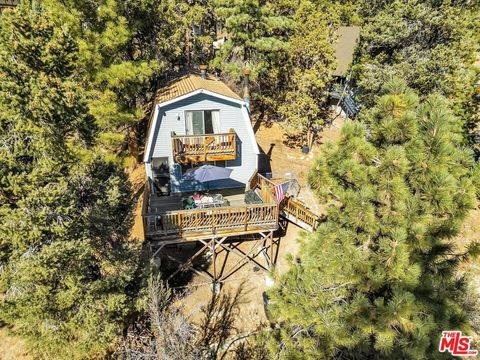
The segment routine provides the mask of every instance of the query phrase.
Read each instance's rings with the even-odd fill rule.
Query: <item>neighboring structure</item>
[[[20,4],[20,0],[0,0],[0,15],[5,9],[10,8],[12,8]]]
[[[336,67],[332,74],[336,79],[336,83],[331,92],[331,104],[340,107],[338,110],[343,112],[343,114],[349,117],[355,117],[359,111],[359,107],[355,99],[354,89],[349,82],[348,76],[348,72],[353,61],[354,54],[360,38],[360,32],[361,28],[358,26],[342,26],[337,29],[337,38],[333,45],[335,51]]]
[[[147,144],[144,157],[147,176],[150,181],[152,194],[161,191],[168,193],[176,193],[207,189],[244,188],[257,169],[259,151],[251,124],[250,117],[245,102],[224,83],[211,77],[194,74],[188,74],[172,81],[160,90],[157,96],[153,117],[149,128]],[[183,175],[188,168],[200,165],[206,163],[233,169],[230,179],[214,181],[208,184],[196,183],[183,180]]]
[[[360,36],[360,32],[361,28],[358,26],[339,26],[336,32],[337,36],[337,40],[333,43],[333,47],[335,51],[336,67],[332,74],[333,76],[341,78],[345,78],[350,66],[353,61],[354,52],[359,42]]]

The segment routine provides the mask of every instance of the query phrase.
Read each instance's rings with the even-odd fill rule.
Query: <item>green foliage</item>
[[[59,27],[51,16],[39,9],[33,10],[23,7],[0,18],[0,144],[0,207],[0,258],[2,269],[0,276],[0,319],[26,338],[40,358],[85,358],[102,355],[122,329],[133,308],[131,284],[137,264],[136,248],[126,240],[130,229],[131,193],[125,174],[114,165],[92,151],[97,130],[95,120],[88,112],[88,93],[82,86],[76,65],[80,55],[77,43],[68,26]]]
[[[340,3],[307,0],[274,2],[263,1],[227,1],[219,0],[215,2],[217,16],[223,23],[228,39],[221,47],[212,63],[214,67],[221,70],[236,80],[241,78],[243,69],[247,68],[251,70],[253,97],[262,114],[283,122],[284,127],[288,134],[306,136],[311,146],[314,136],[325,122],[327,111],[325,102],[332,79],[331,74],[335,60],[331,44],[335,41],[335,27],[346,21],[354,21],[354,6],[350,2]]]
[[[362,36],[360,52],[355,69],[357,82],[362,91],[362,101],[370,107],[383,84],[393,76],[405,79],[408,85],[424,96],[432,92],[437,92],[452,100],[455,113],[466,120],[472,117],[476,110],[469,107],[474,91],[475,72],[473,66],[479,43],[479,12],[475,2],[425,1],[397,1],[390,2],[378,1],[361,1],[359,7],[363,13],[365,25],[362,30]]]
[[[325,101],[328,95],[327,89],[332,80],[330,73],[335,66],[335,62],[332,45],[335,37],[335,30],[331,25],[338,22],[334,6],[328,3],[319,5],[307,0],[301,1],[293,17],[294,25],[288,41],[287,62],[284,66],[285,82],[281,96],[276,105],[279,115],[286,120],[283,124],[287,132],[294,135],[303,133],[307,133],[308,146],[312,146],[314,134],[320,130],[325,121],[326,116]]]
[[[368,127],[359,123],[346,123],[338,142],[326,145],[309,175],[309,182],[323,200],[331,201],[327,220],[316,232],[303,240],[299,260],[293,263],[288,273],[281,277],[279,286],[272,292],[271,311],[281,322],[281,328],[272,334],[270,344],[271,353],[283,359],[362,358],[414,359],[435,357],[438,337],[444,329],[457,328],[470,333],[469,309],[463,300],[467,292],[465,279],[457,276],[456,270],[464,256],[455,256],[450,238],[457,232],[462,221],[475,203],[475,189],[472,183],[472,155],[460,147],[462,139],[459,119],[453,116],[445,100],[436,94],[422,100],[403,83],[396,81],[387,85],[376,106],[362,116]]]
[[[88,107],[100,130],[98,152],[119,152],[128,144],[128,154],[138,157],[150,108],[150,103],[154,96],[157,83],[163,72],[177,66],[189,65],[194,61],[199,61],[211,51],[211,37],[207,36],[191,37],[192,26],[198,23],[208,22],[209,16],[208,5],[198,2],[193,5],[181,0],[176,1],[132,0],[125,1],[109,0],[97,0],[90,3],[74,0],[61,1],[47,0],[42,6],[59,20],[57,25],[68,24],[79,48],[79,57],[76,65],[84,86],[88,91]]]
[[[267,72],[269,59],[287,48],[287,32],[292,25],[289,17],[282,14],[282,6],[271,1],[259,0],[215,0],[214,4],[217,17],[223,23],[228,39],[221,48],[213,62],[214,67],[225,71],[237,80],[241,77],[243,69],[248,68],[252,70],[252,80]]]

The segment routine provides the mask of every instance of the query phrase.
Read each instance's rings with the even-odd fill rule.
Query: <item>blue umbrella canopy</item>
[[[188,180],[195,180],[203,183],[216,180],[226,179],[230,177],[230,175],[233,170],[227,168],[210,165],[204,165],[199,167],[193,168],[186,171],[184,178]]]

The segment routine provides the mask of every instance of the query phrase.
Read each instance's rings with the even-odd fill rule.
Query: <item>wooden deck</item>
[[[0,0],[0,14],[6,9],[15,7],[15,6],[19,5],[20,1],[21,0]]]
[[[278,227],[280,214],[292,222],[310,231],[315,231],[320,219],[298,200],[287,197],[278,205],[274,193],[275,183],[258,174],[254,174],[245,186],[245,190],[253,190],[264,202],[257,204],[245,204],[245,195],[242,189],[238,194],[222,195],[228,198],[230,205],[205,209],[197,209],[185,210],[179,209],[183,197],[175,196],[149,199],[149,185],[145,186],[143,217],[146,237],[149,241],[152,256],[161,260],[166,259],[174,264],[178,263],[178,268],[167,276],[170,281],[178,274],[185,271],[191,271],[211,281],[213,289],[219,289],[217,284],[225,281],[247,262],[264,271],[270,272],[276,261],[275,247],[278,251],[278,243],[274,239],[274,233]],[[189,254],[187,259],[179,259],[168,252],[170,245],[176,246],[188,242],[196,242],[194,251]],[[211,269],[195,266],[194,260],[207,251],[211,260]],[[225,262],[229,256],[236,257],[233,267],[224,273]],[[252,244],[247,251],[241,251],[239,245],[245,241],[251,241]],[[223,265],[217,264],[217,257],[223,251],[227,252]],[[249,234],[256,234],[253,236],[242,237]],[[248,200],[252,198],[249,193]],[[255,201],[261,201],[256,197]]]
[[[198,135],[177,135],[172,132],[172,142],[173,156],[176,162],[181,163],[193,163],[209,161],[234,160],[236,159],[237,152],[236,145],[236,134],[233,129],[226,133]]]
[[[300,201],[286,196],[281,203],[277,204],[272,190],[276,184],[261,175],[257,174],[248,184],[246,188],[256,188],[264,203],[257,204],[245,204],[243,190],[231,189],[224,191],[224,197],[229,200],[230,206],[202,209],[182,210],[182,196],[156,197],[150,197],[149,186],[145,186],[144,203],[143,213],[145,236],[152,240],[176,242],[194,241],[208,239],[213,237],[236,236],[273,231],[278,228],[278,219],[280,215],[299,226],[309,231],[315,231],[320,222],[320,217],[314,213]]]
[[[201,209],[169,211],[161,215],[148,215],[145,217],[146,221],[146,230],[148,235],[154,238],[172,235],[177,235],[184,240],[188,241],[205,238],[209,238],[213,236],[238,235],[272,230],[276,230],[278,225],[278,209],[276,204],[260,204],[258,205],[248,205],[241,207],[223,207],[208,209]]]
[[[149,200],[144,202],[143,212],[145,236],[153,240],[166,240],[176,242],[201,240],[210,238],[214,236],[235,236],[276,230],[278,226],[278,205],[274,202],[267,202],[249,205],[244,203],[244,191],[240,189],[229,189],[222,191],[224,197],[231,205],[213,208],[182,210],[182,196],[156,197],[150,197],[149,186],[145,186],[144,198]]]
[[[304,229],[312,232],[315,231],[320,223],[320,217],[311,210],[303,203],[299,200],[286,195],[284,199],[279,205],[279,212],[281,216]],[[270,202],[274,202],[275,200],[272,190],[277,184],[270,180],[258,174],[256,180],[252,179],[253,183],[260,188],[261,192],[263,198],[267,198]]]

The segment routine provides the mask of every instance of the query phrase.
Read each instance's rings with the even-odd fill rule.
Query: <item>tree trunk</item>
[[[314,139],[314,132],[311,127],[308,127],[307,134],[307,144],[310,150],[312,148]]]
[[[137,134],[135,125],[128,130],[127,137],[128,151],[131,157],[132,156],[135,160],[137,164],[139,161],[139,150]]]
[[[188,67],[192,66],[191,65],[191,59],[190,40],[190,30],[188,26],[187,25],[186,34],[186,44],[185,42],[186,48],[186,62]]]

